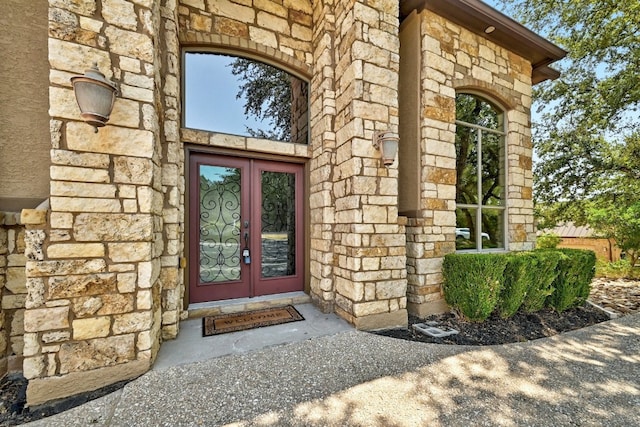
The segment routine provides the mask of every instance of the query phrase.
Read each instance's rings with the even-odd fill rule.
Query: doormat
[[[283,307],[262,309],[238,313],[225,314],[203,317],[203,336],[208,336],[251,329],[256,328],[304,320],[304,318],[293,306],[290,305]]]

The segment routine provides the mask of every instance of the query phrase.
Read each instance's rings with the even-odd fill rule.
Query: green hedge
[[[538,311],[545,307],[546,300],[552,295],[555,289],[555,280],[558,274],[557,267],[563,255],[557,250],[537,250],[529,253],[535,258],[533,264],[529,267],[532,279],[528,283],[529,285],[522,306],[523,311],[530,313]]]
[[[468,320],[478,322],[486,320],[494,310],[498,301],[503,280],[504,271],[507,264],[507,257],[503,254],[450,254],[444,257],[443,270],[444,279],[443,288],[446,302]]]
[[[596,257],[594,252],[589,250],[567,249],[557,249],[562,255],[557,267],[558,274],[554,282],[555,291],[547,299],[546,304],[550,307],[559,312],[565,311],[566,309],[584,304],[590,293],[591,287],[591,282],[595,274],[595,269]]]
[[[458,254],[450,254],[444,257],[443,272],[444,278],[443,289],[446,302],[468,320],[480,322],[489,317],[494,310],[503,318],[512,317],[519,309],[528,312],[536,312],[547,306],[559,312],[583,304],[589,295],[591,282],[595,271],[595,254],[591,251],[568,249],[544,249],[527,252],[510,253]]]

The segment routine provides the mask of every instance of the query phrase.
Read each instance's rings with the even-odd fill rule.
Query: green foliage
[[[562,238],[556,234],[552,233],[546,233],[537,237],[536,242],[536,247],[539,249],[555,249],[558,245],[561,242]]]
[[[231,64],[232,74],[241,78],[243,83],[237,95],[237,99],[246,98],[244,112],[247,117],[254,116],[263,120],[268,119],[270,126],[270,130],[266,132],[262,130],[247,129],[250,134],[256,137],[288,141],[291,137],[291,76],[283,71],[264,63],[244,58],[238,58]]]
[[[466,319],[476,322],[480,322],[488,318],[496,306],[502,285],[504,271],[507,263],[507,257],[503,254],[449,254],[444,259],[443,268],[444,282],[443,287],[445,299],[448,304],[462,314]]]
[[[596,262],[596,277],[617,278],[640,279],[640,267],[633,268],[628,260],[624,259],[614,262],[605,262],[599,259]]]
[[[562,72],[560,79],[535,86],[534,104],[542,116],[534,125],[533,140],[538,160],[535,166],[535,196],[537,214],[543,215],[539,222],[547,226],[563,221],[572,221],[578,225],[587,224],[601,234],[615,237],[617,243],[627,246],[630,257],[637,259],[640,248],[640,233],[637,229],[640,207],[637,196],[640,192],[640,128],[638,124],[638,108],[640,104],[640,87],[638,83],[637,70],[640,63],[640,39],[637,32],[640,27],[640,4],[639,0],[617,1],[587,0],[503,0],[502,4],[510,6],[508,13],[515,16],[568,51],[567,59],[553,65]]]
[[[557,250],[536,250],[531,264],[526,267],[530,270],[526,273],[531,275],[532,279],[529,283],[522,306],[523,311],[531,313],[541,310],[545,306],[545,302],[554,290],[554,284],[557,274],[556,268],[560,260],[563,255]]]
[[[521,252],[507,255],[507,263],[504,274],[504,284],[498,300],[497,309],[502,318],[508,318],[514,315],[518,311],[524,300],[530,284],[536,280],[535,270],[530,267],[535,263],[535,256],[530,252]]]
[[[446,302],[468,320],[478,322],[486,320],[495,309],[502,318],[512,317],[520,308],[526,312],[536,312],[548,306],[559,312],[583,304],[589,295],[594,274],[596,258],[592,251],[572,249],[543,249],[529,252],[490,254],[450,254],[445,257],[443,267],[444,282],[443,287]]]
[[[634,266],[637,262],[640,255],[640,202],[637,198],[637,194],[633,197],[637,200],[632,200],[621,202],[608,203],[603,201],[594,201],[587,204],[587,217],[590,225],[595,228],[600,236],[615,240],[616,244],[627,255],[630,266]]]
[[[573,249],[560,249],[558,250],[562,255],[556,269],[558,274],[553,284],[555,289],[547,300],[547,305],[559,312],[564,311],[569,308],[578,306],[584,303],[588,297],[591,289],[591,282],[594,276],[595,270],[596,257],[594,251]]]
[[[560,252],[552,251],[540,251],[522,252],[508,254],[508,263],[505,270],[504,285],[498,303],[498,310],[501,317],[506,318],[513,316],[523,304],[527,301],[526,311],[532,312],[542,308],[547,297],[553,289],[551,285],[557,277],[556,267],[561,256]]]

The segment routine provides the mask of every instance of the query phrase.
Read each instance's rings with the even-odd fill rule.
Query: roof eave
[[[414,10],[418,12],[427,9],[474,32],[530,61],[532,66],[532,80],[534,84],[545,80],[559,78],[559,73],[547,66],[565,57],[567,52],[514,20],[479,0],[400,0],[400,14],[401,21]],[[488,34],[485,30],[489,27],[495,27],[493,31]]]

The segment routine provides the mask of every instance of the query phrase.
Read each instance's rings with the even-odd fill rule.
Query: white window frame
[[[476,249],[457,249],[456,252],[466,253],[471,252],[505,252],[509,250],[508,226],[508,168],[506,120],[506,113],[501,110],[495,110],[503,116],[502,130],[493,129],[459,120],[455,121],[457,134],[458,126],[462,126],[472,128],[477,130],[477,150],[478,152],[476,169],[477,171],[477,188],[478,204],[458,204],[456,201],[456,208],[467,208],[476,210],[476,223],[474,240],[476,245]],[[499,135],[502,139],[503,143],[503,161],[502,161],[504,189],[504,203],[499,206],[494,206],[482,205],[482,162],[482,136],[483,132]],[[482,215],[483,209],[490,210],[498,210],[502,211],[503,219],[503,247],[499,248],[482,248]],[[477,97],[484,102],[494,104],[481,97]],[[474,96],[473,94],[461,93],[464,94]]]

